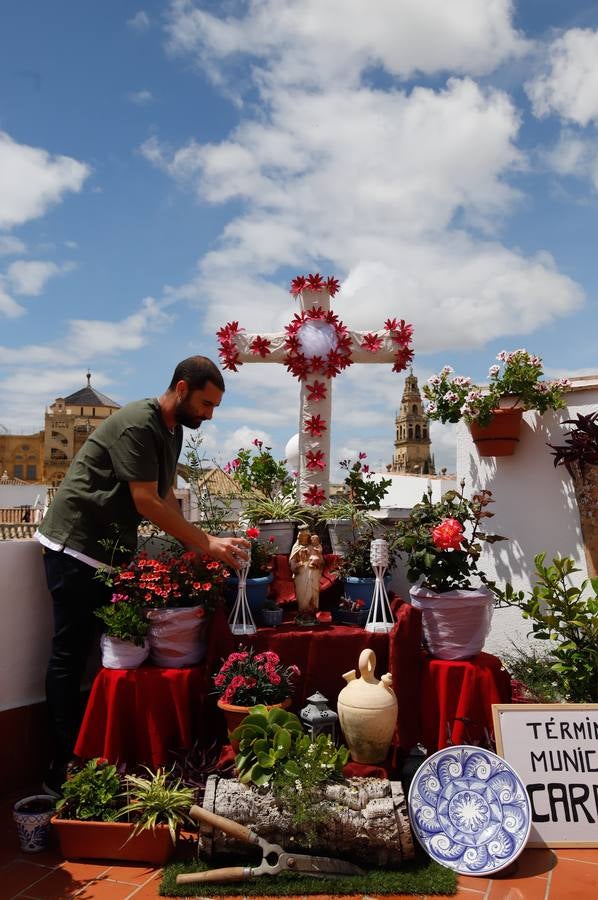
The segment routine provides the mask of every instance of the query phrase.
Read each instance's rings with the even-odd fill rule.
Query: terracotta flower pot
[[[145,862],[161,866],[172,856],[175,848],[168,827],[164,825],[158,825],[153,829],[146,829],[131,837],[135,825],[129,823],[71,820],[61,819],[55,816],[50,820],[58,835],[62,855],[67,859],[87,858]]]
[[[501,408],[493,411],[492,418],[488,426],[481,426],[473,421],[469,426],[471,434],[480,456],[487,457],[512,455],[520,438],[523,409],[517,408]]]
[[[226,703],[219,698],[216,705],[223,711],[226,721],[229,738],[231,733],[237,728],[248,714],[252,707],[248,706],[239,706]],[[291,704],[291,698],[287,698],[278,704],[266,705],[266,709],[279,708],[287,709]],[[239,747],[238,742],[231,741],[231,745],[235,753],[238,752]]]

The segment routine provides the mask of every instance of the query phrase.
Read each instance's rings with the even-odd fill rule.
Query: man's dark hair
[[[197,355],[185,359],[178,363],[176,367],[170,384],[167,390],[174,390],[178,381],[183,380],[189,385],[190,390],[203,389],[208,381],[224,392],[225,390],[225,384],[221,373],[217,366],[207,357]]]

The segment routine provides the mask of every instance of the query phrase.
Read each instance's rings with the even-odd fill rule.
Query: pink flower
[[[446,518],[439,525],[432,529],[432,539],[435,545],[438,549],[445,550],[452,549],[457,550],[461,549],[464,531],[462,524],[457,520],[453,518]]]

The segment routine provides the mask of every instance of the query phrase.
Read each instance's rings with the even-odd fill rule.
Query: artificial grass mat
[[[176,884],[176,874],[206,870],[209,866],[196,860],[193,864],[183,863],[173,863],[165,867],[159,891],[161,896],[283,896],[319,894],[336,895],[374,895],[396,894],[433,895],[437,894],[452,895],[457,892],[457,876],[455,872],[444,867],[430,859],[426,858],[403,865],[400,869],[369,869],[364,876],[333,876],[326,878],[318,878],[287,872],[274,876],[267,875],[238,882],[223,882]]]

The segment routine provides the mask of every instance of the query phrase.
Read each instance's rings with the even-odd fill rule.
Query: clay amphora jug
[[[392,677],[390,673],[384,674],[380,680],[375,677],[376,656],[372,649],[364,649],[360,655],[358,665],[362,677],[357,678],[355,669],[342,675],[348,684],[340,691],[337,707],[340,723],[353,760],[358,763],[375,764],[385,761],[395,728],[398,710],[396,697],[392,688]]]

